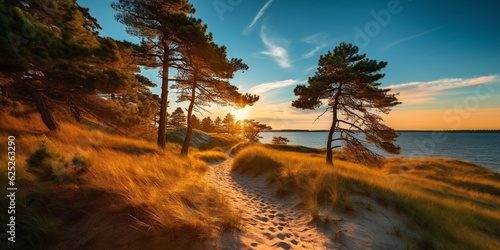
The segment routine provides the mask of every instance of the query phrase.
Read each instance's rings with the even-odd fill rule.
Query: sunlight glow
[[[248,119],[248,112],[249,108],[247,107],[241,109],[237,109],[233,112],[232,112],[235,118],[235,119],[240,120]]]

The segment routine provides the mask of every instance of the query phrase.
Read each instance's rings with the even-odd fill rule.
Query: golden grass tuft
[[[173,238],[185,235],[208,238],[214,236],[223,228],[237,228],[237,215],[222,196],[216,192],[215,188],[207,184],[202,178],[207,165],[194,158],[188,159],[170,156],[166,162],[164,155],[150,155],[132,156],[109,150],[103,150],[90,156],[94,161],[94,166],[91,170],[89,181],[94,185],[119,195],[123,198],[124,205],[132,206],[141,212],[132,215],[141,227],[152,230],[162,237],[168,236]]]
[[[0,117],[2,117],[2,121],[0,126],[3,133],[11,135],[28,134],[39,134],[46,133],[49,131],[43,123],[41,119],[39,114],[33,111],[29,111],[19,112],[14,110],[9,112],[9,111],[0,111]]]
[[[127,225],[135,236],[106,234],[110,237],[128,238],[145,237],[144,242],[161,240],[167,242],[173,248],[189,248],[189,244],[213,237],[223,230],[234,230],[240,226],[240,215],[216,189],[204,180],[204,173],[208,168],[206,162],[227,157],[224,153],[217,151],[198,152],[195,156],[183,157],[178,154],[180,145],[168,144],[166,150],[159,150],[154,143],[138,139],[133,139],[93,129],[86,129],[84,125],[78,125],[61,122],[61,131],[53,132],[34,128],[44,126],[36,115],[28,115],[17,117],[7,113],[2,113],[3,122],[0,126],[0,133],[2,144],[11,133],[16,134],[17,172],[18,201],[20,207],[27,207],[19,221],[23,226],[23,234],[28,245],[19,244],[19,249],[27,249],[33,246],[45,248],[57,242],[69,242],[77,240],[87,248],[107,246],[100,245],[102,235],[91,233],[95,229],[99,232],[111,231],[119,225]],[[41,148],[41,141],[46,141],[55,156],[49,164],[54,178],[40,179],[39,173],[31,171],[26,160]],[[59,170],[83,163],[87,165],[84,173],[72,173],[75,181],[65,182],[71,173],[60,174]],[[6,179],[6,168],[1,168],[0,178]],[[6,155],[5,147],[0,147],[0,154]],[[1,221],[5,221],[6,217],[2,214]]]
[[[500,232],[497,227],[500,223],[500,175],[489,170],[469,163],[450,159],[413,159],[395,158],[387,159],[383,168],[379,169],[366,167],[349,161],[349,156],[342,152],[335,152],[334,167],[327,166],[324,162],[324,155],[320,154],[289,152],[277,150],[256,145],[248,145],[235,156],[233,171],[251,174],[266,174],[289,190],[298,190],[303,204],[313,218],[318,218],[318,207],[320,203],[331,204],[335,207],[345,210],[352,209],[349,193],[360,193],[371,196],[388,206],[392,207],[407,215],[411,227],[420,233],[420,239],[415,239],[413,245],[418,248],[467,249],[500,249]]]
[[[208,163],[214,163],[226,160],[228,159],[228,156],[224,152],[215,150],[211,150],[209,151],[205,151],[197,152],[193,154],[193,157],[201,160]]]

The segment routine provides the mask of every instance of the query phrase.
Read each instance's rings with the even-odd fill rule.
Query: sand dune
[[[352,197],[355,211],[348,214],[328,211],[330,209],[323,209],[322,217],[327,216],[331,219],[327,222],[323,219],[316,221],[311,221],[311,216],[297,205],[297,195],[288,195],[282,199],[275,195],[275,188],[267,183],[265,176],[254,177],[230,173],[232,158],[213,167],[205,177],[218,188],[221,193],[227,196],[241,213],[242,221],[242,228],[236,232],[227,232],[207,244],[206,248],[213,249],[402,249],[404,245],[403,240],[396,237],[394,232],[396,228],[404,228],[401,216],[377,204],[369,198],[361,196]]]

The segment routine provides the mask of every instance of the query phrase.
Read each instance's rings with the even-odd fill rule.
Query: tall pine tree
[[[127,26],[127,32],[131,35],[141,38],[142,42],[142,47],[134,53],[137,57],[142,59],[142,64],[148,67],[155,68],[160,67],[162,79],[161,89],[159,122],[158,129],[157,143],[160,148],[165,148],[166,144],[166,132],[168,96],[169,68],[177,63],[180,59],[181,53],[178,48],[183,43],[186,41],[183,37],[185,33],[180,32],[184,26],[191,26],[192,24],[187,15],[196,11],[193,7],[187,0],[119,0],[111,6],[120,13],[116,15],[116,19]]]
[[[358,54],[358,47],[347,43],[340,43],[334,50],[320,57],[318,70],[315,75],[308,80],[308,86],[298,85],[293,91],[299,98],[291,103],[293,107],[304,109],[315,109],[323,106],[323,101],[327,100],[327,111],[331,111],[333,117],[327,140],[327,152],[326,161],[327,165],[333,165],[333,154],[332,149],[339,146],[332,147],[332,142],[341,141],[345,150],[353,154],[359,162],[370,164],[379,164],[382,157],[368,149],[355,134],[359,132],[364,134],[367,142],[371,143],[389,153],[397,154],[401,149],[393,143],[398,135],[393,129],[383,124],[383,120],[376,112],[388,114],[392,107],[399,104],[395,93],[389,93],[390,89],[381,89],[379,81],[385,74],[377,73],[388,64],[367,58],[365,54]],[[333,139],[335,134],[339,135]]]
[[[186,30],[186,38],[189,38],[179,48],[184,56],[183,63],[177,66],[179,72],[175,84],[171,87],[176,90],[178,94],[178,102],[188,101],[189,103],[187,116],[190,117],[195,109],[199,111],[204,110],[204,106],[208,106],[215,104],[222,106],[230,105],[240,108],[250,105],[258,101],[259,97],[255,95],[245,94],[241,94],[236,86],[230,84],[228,80],[233,77],[236,71],[249,69],[247,65],[243,63],[241,59],[227,59],[226,47],[215,44],[212,39],[212,35],[206,33],[207,27],[201,24],[201,20],[197,19],[191,18],[192,22],[199,27],[191,30]],[[192,134],[192,125],[188,121],[187,132],[180,154],[187,155]]]

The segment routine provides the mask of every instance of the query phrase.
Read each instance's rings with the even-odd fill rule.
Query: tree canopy
[[[127,26],[127,32],[131,35],[141,38],[142,43],[140,47],[136,49],[134,53],[140,64],[152,68],[156,68],[161,67],[161,74],[162,78],[157,143],[159,147],[165,148],[166,144],[166,132],[168,96],[169,68],[174,66],[181,59],[182,53],[178,48],[180,44],[187,43],[186,36],[191,33],[204,32],[199,30],[199,23],[195,22],[193,18],[188,17],[187,14],[194,13],[196,9],[186,0],[143,0],[139,1],[125,0],[119,0],[111,6],[120,13],[116,15],[116,19]]]
[[[242,121],[243,134],[249,141],[254,142],[259,142],[259,140],[263,138],[260,134],[263,131],[272,129],[271,127],[265,124],[263,124],[252,119],[246,119]]]
[[[395,93],[389,93],[391,89],[378,87],[382,84],[378,82],[385,74],[377,73],[385,67],[387,63],[366,58],[366,54],[358,54],[359,48],[351,44],[340,43],[333,51],[319,57],[318,69],[314,76],[308,79],[308,85],[298,85],[293,92],[299,98],[291,103],[293,107],[304,109],[316,109],[322,107],[325,100],[326,110],[332,112],[332,121],[327,140],[327,164],[333,165],[333,158],[332,149],[340,146],[332,146],[333,142],[340,141],[343,145],[345,150],[353,154],[358,161],[369,164],[379,164],[382,157],[368,149],[366,144],[359,138],[358,133],[364,134],[366,142],[372,143],[377,147],[389,153],[398,154],[400,148],[394,144],[397,134],[393,129],[383,124],[383,120],[377,113],[389,113],[393,107],[399,104]],[[333,139],[334,134],[339,135]]]
[[[182,108],[178,107],[179,108],[176,108],[170,117],[170,122],[174,128],[178,129],[186,126],[186,122],[187,120],[184,112]]]
[[[223,129],[223,131],[229,134],[234,134],[235,119],[233,114],[228,113],[224,118],[222,121]]]
[[[187,111],[188,118],[192,116],[193,111],[205,111],[204,107],[213,105],[226,106],[233,106],[241,109],[247,105],[253,105],[260,97],[256,95],[238,93],[238,88],[230,83],[228,79],[233,78],[235,72],[241,70],[247,70],[248,66],[240,59],[233,58],[229,59],[227,57],[226,47],[217,45],[213,40],[212,34],[208,33],[206,25],[202,25],[201,20],[191,18],[194,27],[197,32],[186,32],[186,42],[180,44],[178,49],[182,52],[183,58],[176,66],[178,73],[175,84],[170,87],[177,92],[178,96],[177,102],[189,101],[189,105]],[[187,134],[181,150],[181,154],[187,154],[189,147],[193,128],[188,121],[187,128]]]
[[[0,78],[7,79],[2,81],[9,98],[35,106],[41,115],[43,121],[49,129],[56,130],[59,126],[51,111],[56,106],[68,107],[78,121],[81,110],[105,121],[113,121],[121,117],[116,113],[109,112],[109,107],[118,103],[100,98],[99,94],[120,93],[126,93],[136,95],[150,95],[149,90],[139,87],[141,84],[134,75],[140,70],[132,61],[129,56],[134,45],[127,42],[119,42],[109,38],[101,38],[96,30],[100,28],[96,19],[91,16],[86,8],[82,8],[73,0],[59,0],[56,5],[54,1],[5,1],[0,11],[0,47]],[[144,103],[144,107],[154,105],[153,103]]]
[[[201,122],[201,130],[205,131],[206,132],[214,132],[214,124],[211,118],[209,117],[205,117]]]
[[[285,145],[289,143],[290,141],[287,137],[277,136],[273,136],[272,140],[272,144]]]

